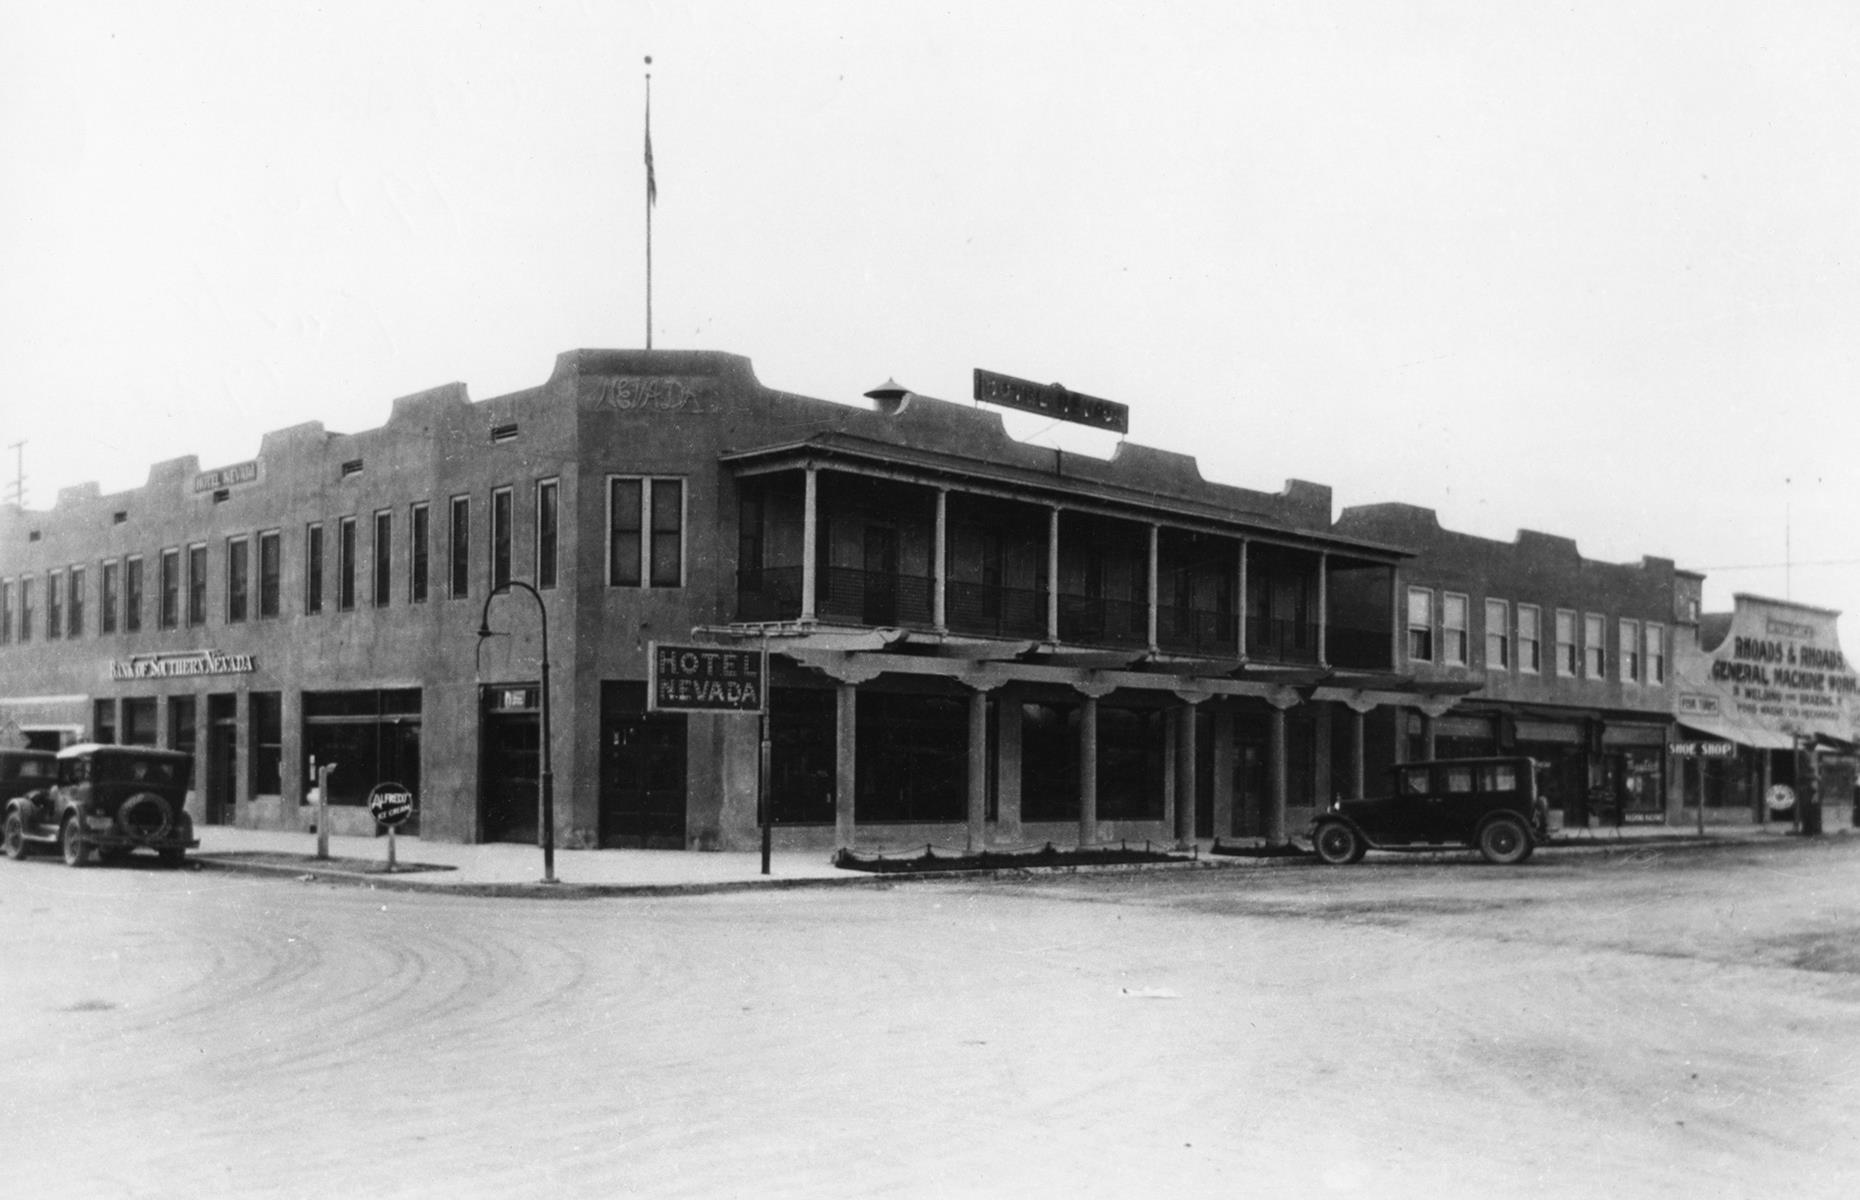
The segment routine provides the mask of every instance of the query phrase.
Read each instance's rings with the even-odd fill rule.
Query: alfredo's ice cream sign
[[[1860,713],[1860,678],[1839,647],[1835,611],[1739,594],[1728,628],[1712,629],[1708,618],[1697,654],[1683,655],[1678,664],[1680,690],[1675,702],[1682,723],[1704,716],[1737,728],[1788,736],[1825,734],[1848,741],[1855,737],[1855,716]]]
[[[213,649],[173,653],[153,653],[133,656],[127,660],[111,661],[111,680],[159,679],[192,676],[252,673],[255,669],[254,658],[251,654],[226,654]]]

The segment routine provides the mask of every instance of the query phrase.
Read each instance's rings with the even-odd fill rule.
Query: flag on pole
[[[650,100],[648,95],[645,124],[644,159],[646,174],[647,199],[649,205],[656,205],[656,183],[650,127]]]

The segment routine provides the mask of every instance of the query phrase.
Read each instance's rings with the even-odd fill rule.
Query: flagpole
[[[646,177],[645,215],[646,227],[646,331],[645,348],[651,350],[652,343],[652,212],[656,198],[656,185],[652,153],[650,127],[650,66],[653,59],[649,55],[644,58],[647,69],[645,75],[645,155]]]

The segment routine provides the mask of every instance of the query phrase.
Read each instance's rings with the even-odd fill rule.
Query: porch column
[[[967,805],[967,848],[972,854],[985,849],[988,843],[986,820],[988,776],[988,721],[987,698],[989,689],[996,685],[989,683],[972,684],[969,699]]]
[[[1158,578],[1159,556],[1159,525],[1152,522],[1149,526],[1147,561],[1147,645],[1152,654],[1158,650],[1158,616],[1159,582]]]
[[[1095,689],[1084,693],[1080,707],[1079,750],[1079,779],[1080,797],[1079,820],[1079,838],[1081,847],[1096,844],[1097,836],[1098,699],[1106,690]]]
[[[838,847],[851,850],[855,845],[856,744],[857,684],[842,682],[837,687],[836,722],[836,790],[835,795],[836,841]]]
[[[1351,797],[1363,797],[1366,793],[1366,715],[1363,710],[1352,708],[1351,733]]]
[[[1277,846],[1286,844],[1286,832],[1289,782],[1287,756],[1288,751],[1287,722],[1285,709],[1274,703],[1269,712],[1269,788],[1262,832],[1268,845]]]
[[[1328,552],[1320,552],[1319,557],[1317,600],[1317,615],[1318,619],[1317,642],[1318,665],[1325,666],[1329,665],[1328,652],[1328,628],[1329,622],[1328,599]]]
[[[805,469],[803,524],[801,610],[799,619],[803,622],[814,622],[817,618],[817,586],[818,521],[817,517],[818,495],[817,468],[809,464]]]
[[[996,704],[998,751],[996,836],[1010,845],[1021,839],[1021,747],[1022,705],[1010,694]]]
[[[1196,766],[1198,757],[1198,705],[1201,700],[1197,698],[1184,698],[1184,704],[1178,709],[1176,751],[1174,832],[1178,849],[1186,849],[1195,837],[1195,823],[1198,795]]]
[[[948,489],[938,488],[936,494],[934,539],[933,592],[932,599],[934,628],[939,632],[947,632],[947,540],[948,536],[947,513]]]
[[[1047,573],[1048,588],[1047,603],[1047,641],[1055,642],[1059,641],[1059,553],[1060,509],[1056,505],[1049,510],[1048,566]]]
[[[1235,771],[1234,716],[1231,703],[1217,704],[1213,711],[1212,783],[1211,796],[1214,834],[1216,838],[1233,834],[1234,775]]]
[[[1391,568],[1389,575],[1391,585],[1390,664],[1397,672],[1405,666],[1405,635],[1407,616],[1399,569]],[[1399,725],[1401,711],[1398,707],[1397,712]]]

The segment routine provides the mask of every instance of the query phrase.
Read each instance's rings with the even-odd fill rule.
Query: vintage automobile
[[[56,780],[57,761],[55,753],[49,751],[25,749],[0,749],[0,806],[4,806],[17,797],[32,791],[51,786]]]
[[[1339,865],[1360,862],[1367,850],[1435,850],[1459,844],[1476,848],[1488,862],[1505,866],[1524,862],[1548,835],[1548,806],[1537,790],[1537,764],[1528,757],[1486,757],[1400,763],[1390,769],[1392,788],[1384,797],[1339,800],[1312,821],[1311,838],[1316,855],[1326,864]]]
[[[192,767],[191,755],[146,747],[84,743],[67,747],[55,755],[55,776],[44,780],[46,785],[6,799],[3,850],[8,858],[22,859],[34,845],[57,845],[67,865],[84,866],[94,855],[105,860],[119,858],[140,847],[154,850],[165,864],[180,865],[187,849],[199,845],[184,805]]]

